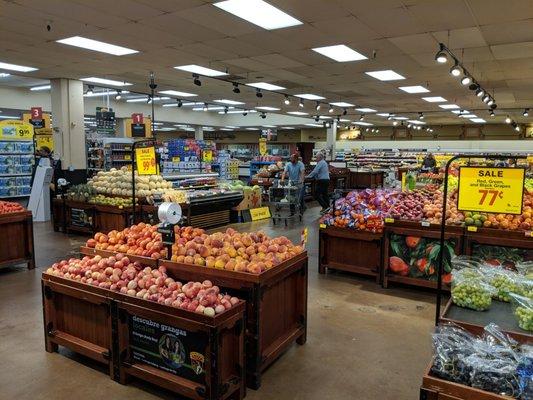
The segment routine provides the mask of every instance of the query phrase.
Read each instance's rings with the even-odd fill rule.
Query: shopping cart
[[[288,225],[288,221],[295,219],[302,221],[303,210],[302,210],[300,202],[300,194],[303,188],[303,184],[297,184],[291,181],[282,182],[277,179],[269,189],[268,196],[268,204],[271,210],[272,220],[274,225],[283,220],[286,226]]]

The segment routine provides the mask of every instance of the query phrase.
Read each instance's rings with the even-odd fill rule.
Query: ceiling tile
[[[495,58],[498,60],[519,58],[528,57],[533,57],[533,41],[525,42],[490,46]]]
[[[251,58],[255,60],[266,64],[273,67],[282,68],[293,68],[305,65],[301,63],[292,59],[279,54],[268,54]]]
[[[419,34],[388,38],[388,40],[396,46],[406,54],[412,54],[425,52],[429,52],[433,51],[438,48],[437,42],[431,34],[427,33],[423,33]]]
[[[433,35],[439,42],[444,43],[452,50],[466,48],[488,46],[482,34],[481,30],[477,27],[471,27],[469,28],[455,29],[448,31],[433,32]]]
[[[533,41],[533,19],[519,21],[499,23],[481,26],[480,29],[488,45],[508,44],[515,42],[522,42]]]
[[[303,1],[299,0],[270,0],[269,2],[285,12],[301,21],[310,23],[327,19],[338,18],[342,18],[349,15],[349,11],[329,0],[307,0]]]
[[[533,18],[533,6],[530,0],[506,0],[503,2],[500,0],[467,0],[479,25],[493,24],[503,22],[524,20]]]
[[[332,39],[331,45],[338,44],[344,44],[348,42],[357,42],[381,38],[381,35],[368,26],[362,21],[353,16],[349,16],[345,17],[332,19],[327,19],[311,23],[312,26],[326,34],[331,35]]]
[[[408,12],[416,19],[416,23],[425,28],[426,31],[432,31],[449,30],[461,28],[472,27],[476,25],[475,21],[468,9],[465,0],[424,0],[412,5],[407,6]],[[442,16],[453,16],[453,18],[447,18]]]

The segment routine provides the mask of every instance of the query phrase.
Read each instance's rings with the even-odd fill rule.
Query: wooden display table
[[[495,247],[506,247],[510,248],[523,249],[525,253],[529,253],[529,258],[533,261],[533,237],[530,232],[527,233],[523,231],[508,231],[490,228],[479,228],[467,227],[465,230],[465,255],[477,255],[476,248],[480,246]],[[505,260],[499,260],[503,262]]]
[[[383,264],[383,287],[387,288],[390,282],[394,282],[433,289],[437,289],[436,272],[438,268],[438,264],[433,266],[435,273],[430,277],[433,279],[427,279],[423,277],[409,276],[402,276],[391,272],[389,267],[390,257],[393,253],[391,249],[391,241],[392,235],[397,235],[397,237],[408,237],[419,238],[436,244],[440,239],[440,225],[409,221],[395,220],[393,223],[386,222],[385,231],[383,253],[384,251]],[[463,226],[446,226],[445,233],[445,241],[453,240],[455,242],[453,247],[456,255],[462,254],[463,244]],[[443,284],[443,290],[450,290],[447,286]],[[427,261],[428,254],[425,254],[423,259]],[[411,257],[407,257],[406,263],[409,263]],[[428,244],[428,248],[431,248],[432,244]]]
[[[114,256],[117,252],[113,251],[103,250],[93,248],[84,246],[80,247],[80,254],[83,255],[92,256],[99,255],[103,257],[107,257]],[[158,265],[157,260],[152,258],[146,257],[125,253],[130,260],[134,262],[138,262],[144,265],[152,267],[157,267]]]
[[[350,170],[347,187],[354,189],[358,189],[375,188],[383,186],[384,176],[384,172],[380,171],[370,171],[372,170],[364,171],[354,171]]]
[[[44,273],[42,279],[43,302],[46,350],[55,353],[61,345],[108,366],[110,377],[125,384],[131,376],[142,379],[191,399],[241,399],[245,397],[244,374],[244,302],[240,302],[231,309],[212,317],[167,306]],[[164,357],[162,347],[168,341],[180,350],[179,359]]]
[[[94,204],[95,215],[94,218],[95,231],[100,232],[108,232],[114,230],[121,231],[133,224],[132,215],[133,207],[119,207],[115,206]]]
[[[0,241],[0,267],[9,265],[13,265],[23,263],[27,263],[28,269],[35,269],[35,259],[32,215],[31,211],[20,211],[22,212],[8,213],[0,215],[0,232],[2,232],[2,238]]]
[[[324,274],[327,269],[333,269],[351,272],[375,277],[377,283],[381,282],[383,234],[335,227],[328,227],[319,229],[319,273]]]
[[[261,376],[265,369],[270,365],[295,342],[302,345],[306,342],[307,326],[307,298],[308,260],[307,253],[305,252],[288,260],[277,266],[258,275],[248,273],[209,268],[160,260],[159,265],[165,266],[169,274],[176,279],[187,281],[201,281],[207,279],[211,280],[224,289],[247,302],[246,335],[246,375],[247,385],[255,390],[261,386]]]

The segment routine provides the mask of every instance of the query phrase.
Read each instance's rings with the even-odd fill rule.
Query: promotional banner
[[[153,175],[157,174],[157,167],[155,147],[151,146],[152,147],[136,148],[135,151],[135,158],[137,169],[139,175]]]
[[[18,120],[5,120],[0,122],[0,140],[33,140],[34,129],[32,125],[28,123]]]

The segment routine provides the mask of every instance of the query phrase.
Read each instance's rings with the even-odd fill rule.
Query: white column
[[[83,83],[80,81],[61,78],[51,80],[51,101],[54,131],[54,153],[58,154],[61,159],[63,169],[74,170],[82,170],[86,169],[86,154],[84,124],[84,110]]]
[[[334,160],[335,158],[336,145],[337,129],[337,121],[333,120],[331,123],[329,128],[327,128],[326,133],[326,146],[328,151],[327,154],[326,159],[329,160]]]
[[[198,140],[203,140],[204,138],[203,131],[203,127],[201,126],[195,126],[195,139]]]

